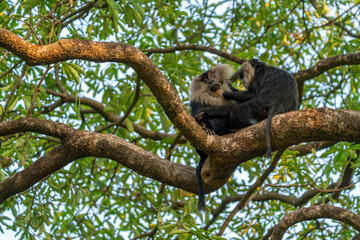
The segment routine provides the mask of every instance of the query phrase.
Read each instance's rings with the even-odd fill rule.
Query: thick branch
[[[287,214],[283,217],[275,228],[271,236],[271,240],[281,240],[284,234],[288,228],[297,223],[304,221],[312,220],[320,218],[327,218],[340,221],[349,225],[353,227],[358,231],[360,231],[360,215],[354,213],[348,210],[333,206],[327,205],[318,205],[310,207],[306,208],[303,208]]]
[[[311,109],[289,112],[290,113],[276,115],[271,122],[270,135],[272,147],[274,151],[304,142],[325,140],[328,141],[337,141],[360,142],[360,112],[355,111],[337,110],[322,108],[320,109]],[[215,135],[208,136],[206,143],[210,160],[205,162],[202,170],[203,182],[209,185],[213,184],[220,185],[225,183],[227,179],[238,165],[244,162],[264,154],[266,149],[265,138],[265,128],[266,120],[259,123],[243,129],[235,133],[220,137]]]
[[[327,141],[337,141],[360,142],[360,112],[356,111],[327,109],[328,108],[320,108],[318,109],[309,109],[291,112],[283,114],[279,114],[274,117],[271,123],[270,134],[271,142],[273,150],[278,150],[296,144],[303,142],[326,140]],[[212,164],[219,162],[218,168],[223,166],[223,162],[220,157],[227,158],[227,164],[231,164],[238,165],[245,161],[264,154],[266,149],[265,142],[265,128],[266,120],[259,123],[240,130],[238,132],[220,137],[216,135],[209,136],[206,143],[212,147],[208,152],[212,157]]]
[[[161,158],[135,145],[115,136],[111,135],[90,132],[88,131],[76,130],[64,124],[33,118],[21,118],[17,120],[11,121],[0,122],[0,136],[21,132],[35,132],[59,138],[61,139],[62,145],[30,165],[25,169],[6,180],[0,183],[0,196],[4,196],[2,202],[6,198],[24,190],[43,178],[71,162],[82,157],[87,157],[91,156],[107,158],[114,160],[140,174],[175,187],[180,188],[197,194],[197,186],[194,168],[171,162]],[[9,188],[14,183],[20,186],[17,188]],[[222,186],[213,186],[213,191]]]
[[[61,139],[62,143],[69,151],[77,153],[81,156],[94,156],[112,159],[142,175],[146,176],[172,186],[184,189],[197,194],[195,172],[193,168],[170,162],[161,158],[115,136],[76,130],[64,124],[32,118],[22,119],[12,121],[0,122],[0,135],[3,136],[25,131],[36,132]],[[325,109],[310,109],[278,115],[272,120],[271,135],[274,149],[306,141],[315,141],[322,139],[356,142],[360,142],[360,112]],[[264,123],[260,123],[230,135],[222,137],[216,136],[209,136],[209,146],[216,148],[223,147],[221,151],[215,152],[211,151],[211,160],[210,176],[205,179],[204,183],[206,192],[211,192],[221,187],[227,179],[229,171],[233,171],[239,164],[262,154],[266,151],[264,136]],[[236,155],[239,159],[232,157]]]
[[[0,183],[0,204],[6,200],[9,197],[26,190],[31,187],[44,178],[49,175],[64,167],[71,162],[75,160],[78,156],[72,152],[65,148],[61,146],[55,146],[52,150],[42,157],[30,165],[25,169],[6,179]]]
[[[166,78],[144,53],[132,46],[121,43],[112,43],[64,39],[52,44],[44,46],[36,46],[27,42],[11,32],[4,29],[0,29],[0,46],[12,52],[26,61],[30,65],[35,65],[48,64],[71,59],[80,59],[98,62],[102,62],[111,61],[124,63],[132,67],[149,87],[163,108],[167,115],[174,124],[191,143],[197,148],[205,151],[214,149],[214,152],[218,152],[224,148],[227,149],[233,145],[233,141],[220,141],[220,144],[216,144],[214,140],[218,141],[217,137],[207,136],[205,133],[190,115],[188,111],[182,103],[177,94]],[[332,57],[327,59],[321,60],[312,68],[294,74],[298,81],[303,81],[318,76],[323,72],[337,66],[348,64],[360,64],[360,53]],[[227,151],[231,158],[239,157],[239,152]],[[322,140],[320,132],[317,139]],[[278,149],[284,147],[279,145]],[[310,120],[314,117],[309,116]]]
[[[79,59],[97,62],[119,62],[128,65],[134,69],[151,90],[163,108],[168,117],[187,139],[191,139],[192,144],[202,146],[207,135],[191,116],[178,96],[176,92],[170,83],[153,62],[140,50],[132,46],[122,43],[99,42],[86,40],[64,39],[52,44],[41,46],[32,45],[10,31],[0,28],[0,46],[10,51],[21,58],[25,60],[28,65],[39,65],[55,63],[72,59]]]
[[[316,65],[308,69],[299,71],[299,72],[293,74],[293,75],[299,83],[303,82],[310,79],[314,78],[327,71],[333,68],[344,65],[359,65],[360,63],[360,51],[359,53],[347,54],[330,57],[329,58],[320,60]]]

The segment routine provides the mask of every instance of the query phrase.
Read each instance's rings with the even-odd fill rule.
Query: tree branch
[[[303,142],[326,140],[327,141],[337,141],[360,142],[360,112],[356,111],[337,110],[321,108],[319,109],[309,109],[291,112],[284,114],[279,114],[272,118],[270,136],[273,151]],[[232,172],[238,165],[255,157],[265,154],[266,147],[265,140],[265,128],[266,120],[259,123],[240,130],[236,133],[223,136],[211,135],[206,139],[207,147],[211,160],[204,163],[202,173],[204,183],[213,183],[219,180],[223,181],[232,174]],[[224,159],[226,159],[226,165],[224,165]]]
[[[52,110],[61,105],[62,102],[76,103],[80,101],[80,104],[88,106],[95,110],[98,113],[105,119],[113,123],[120,122],[120,126],[126,128],[126,123],[121,122],[123,118],[111,112],[106,112],[103,104],[92,99],[84,97],[80,98],[73,95],[66,94],[57,92],[52,90],[46,89],[46,93],[61,97],[61,102],[57,102],[53,105],[46,107],[44,112]],[[147,129],[139,124],[133,123],[132,124],[135,132],[139,133],[142,137],[151,139],[156,140],[161,140],[168,137],[175,138],[177,134],[170,134],[152,131]],[[179,143],[184,143],[187,141],[183,136]]]
[[[251,197],[255,197],[256,196],[254,192],[257,188],[261,186],[270,174],[275,168],[277,164],[283,153],[286,149],[281,149],[281,150],[277,152],[272,161],[270,165],[266,170],[257,180],[247,191],[244,196],[229,215],[228,216],[222,226],[217,236],[222,236],[225,230],[237,212],[244,208],[248,203],[251,199]]]
[[[360,231],[360,215],[354,213],[348,210],[341,208],[333,206],[327,205],[318,205],[306,208],[302,208],[293,212],[286,214],[280,221],[276,226],[271,236],[271,240],[281,240],[284,234],[288,228],[297,223],[304,221],[312,220],[320,218],[327,218],[337,220],[347,224],[354,228],[358,231]]]
[[[143,52],[147,52],[148,56],[149,55],[153,53],[172,53],[177,51],[188,50],[203,51],[212,53],[239,64],[241,64],[247,60],[242,59],[231,54],[225,52],[214,48],[215,47],[208,47],[200,45],[192,44],[190,45],[178,45],[174,47],[166,48],[158,48],[142,49]]]
[[[35,132],[55,137],[61,139],[62,145],[28,166],[26,169],[5,180],[0,183],[0,203],[8,197],[25,190],[41,179],[54,172],[71,162],[82,157],[88,157],[92,156],[112,159],[136,172],[141,175],[149,177],[163,183],[192,192],[197,193],[197,188],[195,172],[194,168],[186,166],[163,159],[141,148],[122,139],[112,135],[96,133],[82,130],[77,130],[64,124],[28,117],[30,118],[21,118],[16,120],[0,122],[0,136],[21,132]],[[16,183],[20,187],[9,187]],[[216,188],[222,187],[218,185]]]
[[[157,67],[143,52],[132,46],[122,43],[100,42],[84,40],[70,39],[62,39],[55,43],[43,46],[32,45],[10,31],[0,28],[0,46],[10,51],[21,58],[25,60],[27,64],[31,66],[55,63],[72,59],[79,59],[97,62],[118,62],[123,63],[133,68],[147,85],[162,106],[166,114],[187,139],[191,139],[192,143],[197,146],[203,145],[207,135],[191,116],[178,96],[175,90],[170,83]]]
[[[316,65],[308,69],[299,71],[300,72],[294,73],[293,74],[293,75],[296,79],[298,83],[300,83],[310,79],[314,78],[327,71],[333,68],[344,65],[359,65],[360,63],[360,52],[356,53],[348,54],[346,54],[330,57],[326,59],[319,60],[316,64]]]
[[[165,160],[141,148],[115,136],[84,131],[76,130],[64,124],[34,118],[20,119],[12,121],[0,122],[0,135],[3,136],[20,132],[36,132],[61,139],[63,146],[82,156],[94,156],[112,159],[140,174],[175,187],[183,189],[197,194],[195,172],[193,168]],[[271,135],[274,149],[287,147],[287,145],[299,143],[303,141],[315,141],[323,139],[356,142],[360,142],[360,112],[325,109],[309,109],[275,116],[272,122]],[[264,154],[266,150],[264,138],[264,122],[249,127],[241,130],[237,133],[222,137],[216,136],[209,136],[209,145],[215,148],[222,147],[223,149],[217,152],[209,151],[211,159],[211,169],[209,166],[204,170],[209,171],[210,175],[205,174],[204,186],[207,193],[218,189],[226,182],[229,176],[239,164],[260,155]],[[209,164],[207,160],[204,165]]]
[[[297,156],[301,156],[306,155],[312,153],[313,149],[317,150],[316,151],[327,148],[335,144],[337,142],[335,141],[317,141],[319,142],[314,142],[303,145],[299,145],[292,147],[288,148],[289,150],[298,152]]]
[[[6,179],[0,183],[0,204],[5,201],[9,197],[26,190],[47,176],[59,170],[77,158],[76,153],[70,151],[62,146],[56,146],[45,155],[30,165],[25,169]]]
[[[238,165],[248,160],[265,153],[265,121],[225,136],[207,135],[191,116],[169,82],[156,66],[144,53],[132,46],[121,43],[95,42],[91,41],[63,39],[53,44],[42,46],[34,46],[6,29],[0,29],[0,46],[12,52],[26,61],[28,65],[34,65],[49,64],[71,59],[80,59],[98,62],[104,62],[109,61],[125,63],[134,69],[151,90],[172,122],[191,143],[196,148],[208,153],[210,160],[205,162],[203,169],[205,191],[210,192],[222,186]],[[312,141],[339,141],[360,142],[360,112],[352,111],[323,109],[311,109],[277,115],[272,119],[270,135],[273,149],[278,150],[297,143]],[[123,158],[119,160],[117,155],[108,154],[109,148],[104,147],[100,152],[91,152],[95,150],[81,144],[80,145],[91,156],[108,157],[112,159],[121,161],[122,164],[144,175],[173,186],[180,187],[192,192],[196,192],[196,185],[190,184],[187,180],[183,183],[175,182],[168,183],[164,174],[156,175],[159,170],[168,171],[174,167],[162,162],[164,160],[139,148],[138,151],[144,154],[135,157],[153,159],[153,166],[160,165],[160,169],[149,170],[142,172],[138,163],[131,162],[119,148],[123,148],[123,140],[114,139],[120,145],[113,152],[121,153]],[[310,69],[310,74],[306,71],[299,75],[305,78],[339,65],[339,62],[345,64],[354,64],[360,60],[360,53],[337,56],[321,61],[314,67]],[[193,169],[189,167],[187,177],[195,182]],[[111,136],[104,137],[100,135],[90,135],[94,138],[104,138],[108,140]],[[89,146],[93,146],[95,142],[88,142]],[[182,165],[177,165],[180,170]],[[184,179],[183,175],[178,179]],[[93,147],[98,150],[98,146]]]

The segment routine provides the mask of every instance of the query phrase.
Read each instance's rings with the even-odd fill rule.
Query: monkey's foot
[[[233,133],[239,131],[241,129],[231,129],[230,132]]]
[[[204,126],[202,126],[203,129],[206,133],[210,135],[214,135],[215,133],[216,132],[212,129],[210,129]]]

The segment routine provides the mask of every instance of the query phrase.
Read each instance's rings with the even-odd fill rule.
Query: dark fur
[[[217,106],[221,107],[226,106],[234,106],[235,102],[231,100],[226,100],[223,95],[224,91],[230,93],[239,91],[231,86],[231,82],[238,76],[234,75],[230,67],[226,65],[220,65],[215,67],[214,67],[193,79],[190,86],[190,97],[191,115],[195,117],[207,107],[212,106]],[[217,118],[212,118],[202,120],[203,128],[210,134],[216,133],[218,135],[224,135],[233,131],[229,128],[225,119]],[[199,194],[198,209],[204,211],[206,210],[206,206],[202,180],[201,175],[201,170],[204,163],[207,158],[207,154],[200,150],[196,150],[200,157],[199,163],[196,169],[197,180],[199,189]]]
[[[271,158],[271,147],[269,133],[271,120],[275,114],[298,110],[298,93],[296,81],[291,74],[283,70],[265,64],[256,59],[252,59],[244,63],[238,72],[240,78],[244,78],[244,85],[248,91],[230,92],[224,92],[224,98],[239,101],[244,103],[233,106],[209,107],[204,108],[204,112],[202,115],[202,121],[208,121],[212,119],[225,119],[228,128],[237,129],[243,128],[260,121],[267,116],[266,133],[267,157]]]

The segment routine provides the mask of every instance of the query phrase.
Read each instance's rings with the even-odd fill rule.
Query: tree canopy
[[[0,1],[0,221],[0,233],[15,232],[18,239],[288,239],[360,239],[360,203],[359,198],[360,154],[360,18],[360,4],[358,0],[325,1],[269,0],[247,1],[221,1],[80,0]],[[192,79],[215,65],[226,63],[236,71],[243,62],[256,57],[269,65],[290,71],[298,83],[300,110],[276,115],[271,122],[272,159],[265,159],[265,120],[226,136],[208,135],[189,113],[189,86]],[[204,214],[197,212],[197,188],[195,168],[199,158],[194,148],[205,151],[209,156],[202,171],[208,209]],[[240,81],[233,86],[243,89]]]

